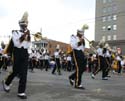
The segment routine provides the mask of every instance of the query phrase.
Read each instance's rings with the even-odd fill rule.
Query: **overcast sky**
[[[41,30],[39,29],[42,29],[42,33],[44,37],[46,37],[50,39],[54,39],[55,40],[64,42],[69,43],[71,33],[72,34],[76,34],[76,30],[81,28],[83,24],[87,24],[89,25],[89,29],[85,32],[85,36],[90,40],[93,40],[94,38],[94,28],[95,8],[95,0],[0,0],[0,37],[4,37],[4,39],[7,35],[11,35],[11,30],[15,29],[19,29],[18,22],[21,18],[24,12],[27,11],[29,14],[29,24],[28,28],[33,32],[37,32]]]

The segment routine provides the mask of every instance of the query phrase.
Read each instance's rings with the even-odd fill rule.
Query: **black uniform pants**
[[[122,69],[121,62],[122,61],[118,61],[118,73],[120,74]]]
[[[61,74],[61,70],[59,69],[61,69],[60,60],[59,58],[55,58],[56,65],[55,66],[52,71],[52,74],[54,74],[57,68],[57,71],[59,75]]]
[[[100,71],[102,71],[102,78],[106,77],[107,75],[106,71],[108,67],[107,65],[106,58],[102,56],[99,56],[98,59],[98,65],[99,69],[98,67],[97,71],[95,71],[94,75],[95,75]]]
[[[111,61],[110,57],[106,57],[106,65],[107,63],[106,75],[107,77],[109,74],[109,72],[111,68]]]
[[[74,73],[69,76],[70,79],[75,80],[75,86],[79,86],[81,84],[82,80],[82,75],[83,73],[86,69],[86,62],[84,54],[81,50],[73,50],[73,57],[75,66],[75,70],[76,70]]]
[[[48,71],[49,65],[49,60],[45,59],[45,70]]]
[[[14,48],[13,57],[14,55],[14,60],[13,69],[12,73],[8,76],[5,82],[5,84],[10,85],[15,76],[18,76],[19,78],[19,79],[18,93],[24,93],[26,88],[27,77],[28,63],[28,54],[27,49],[21,48]]]

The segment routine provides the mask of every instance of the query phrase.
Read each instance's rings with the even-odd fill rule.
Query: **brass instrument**
[[[94,53],[97,53],[96,49],[93,45],[94,41],[92,41],[88,40],[85,36],[83,36],[85,40],[89,42],[89,45],[91,49]],[[85,23],[82,27],[83,33],[84,31],[89,29],[89,26],[86,24]]]
[[[30,34],[34,36],[34,40],[37,41],[38,41],[42,40],[42,34],[39,32],[38,32],[34,34]]]
[[[94,41],[92,41],[88,40],[84,35],[84,39],[89,42],[89,45],[91,49],[94,53],[97,53],[96,49],[93,45]]]

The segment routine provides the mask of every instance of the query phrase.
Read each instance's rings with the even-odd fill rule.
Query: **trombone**
[[[85,36],[83,36],[85,40],[86,38],[86,41],[90,42],[89,43],[89,47],[90,45],[91,51],[92,49],[94,53],[97,53],[97,51],[95,47],[93,45],[93,41],[88,40]]]

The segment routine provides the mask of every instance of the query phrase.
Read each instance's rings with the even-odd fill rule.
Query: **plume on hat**
[[[22,17],[20,21],[19,19],[19,24],[22,25],[28,25],[28,12],[24,12],[23,16]]]
[[[85,23],[82,27],[82,30],[86,30],[89,29],[89,26],[86,24]]]

